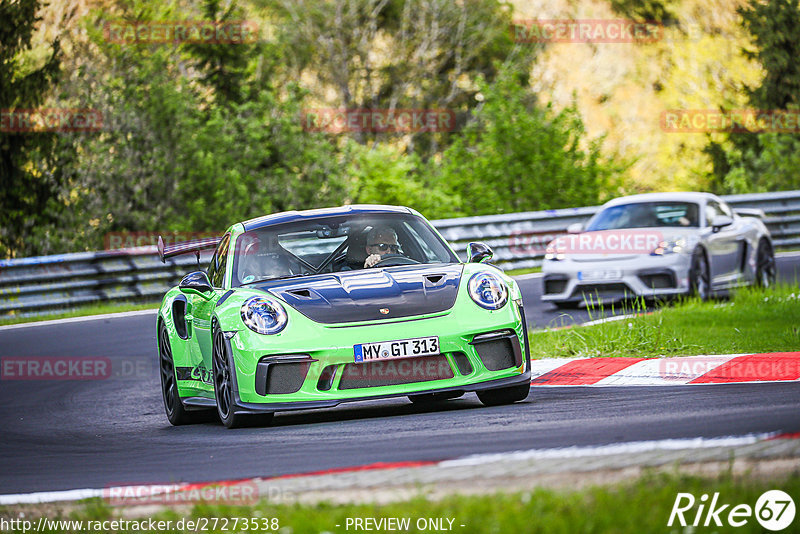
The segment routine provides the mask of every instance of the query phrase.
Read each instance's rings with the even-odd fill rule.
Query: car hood
[[[417,265],[367,269],[268,282],[255,287],[270,293],[313,321],[330,324],[391,319],[445,311],[454,306],[463,268],[461,264],[438,264],[434,265]]]

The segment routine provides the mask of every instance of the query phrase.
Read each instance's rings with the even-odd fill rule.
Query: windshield
[[[460,261],[423,219],[411,214],[362,214],[324,217],[264,227],[243,233],[236,240],[233,268],[232,287],[271,279],[356,270],[372,267],[384,267],[396,265],[443,263],[456,263]]]
[[[594,231],[633,228],[673,227],[699,227],[698,204],[686,202],[646,202],[644,203],[635,203],[612,206],[600,211],[587,225],[586,231]]]

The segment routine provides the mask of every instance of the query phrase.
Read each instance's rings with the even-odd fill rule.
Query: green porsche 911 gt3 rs
[[[389,206],[349,206],[338,208],[279,213],[232,225],[221,238],[165,246],[159,239],[160,258],[215,248],[207,270],[190,273],[164,296],[156,322],[163,397],[168,420],[176,425],[198,421],[214,409],[227,428],[268,421],[276,411],[331,407],[343,402],[405,396],[418,403],[459,397],[474,390],[485,405],[507,404],[527,398],[530,385],[530,358],[520,291],[515,281],[487,262],[493,252],[483,243],[471,243],[468,248],[469,262],[461,263],[446,241],[420,214],[410,208]]]

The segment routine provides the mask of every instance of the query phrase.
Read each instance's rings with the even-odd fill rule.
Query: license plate
[[[370,361],[436,355],[440,353],[438,336],[389,341],[354,345],[354,350],[355,362],[366,362]]]
[[[608,280],[619,280],[622,276],[622,272],[619,270],[597,270],[593,271],[584,271],[578,272],[578,280],[581,281]]]

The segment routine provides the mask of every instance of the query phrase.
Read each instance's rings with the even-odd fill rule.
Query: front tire
[[[159,327],[158,339],[159,357],[159,365],[161,381],[162,397],[167,417],[170,423],[175,426],[197,423],[208,420],[209,410],[187,411],[181,402],[178,390],[173,358],[167,328],[162,321]]]
[[[496,406],[510,404],[524,400],[528,397],[530,390],[530,382],[524,384],[501,388],[478,391],[477,395],[480,401],[486,406]]]
[[[262,426],[270,423],[274,414],[270,413],[249,415],[235,413],[235,404],[233,375],[234,371],[233,362],[224,334],[217,324],[214,328],[212,355],[214,389],[218,415],[222,423],[229,429],[247,426]]]
[[[696,296],[702,301],[707,301],[710,297],[711,292],[710,285],[709,266],[705,255],[702,250],[697,250],[693,253],[689,276],[690,280],[690,296]]]
[[[770,287],[775,284],[776,274],[776,268],[774,254],[772,247],[766,239],[762,239],[759,244],[756,256],[756,282],[759,287],[766,288]]]

